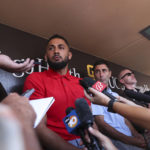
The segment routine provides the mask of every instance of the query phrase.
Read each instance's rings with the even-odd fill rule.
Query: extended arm
[[[27,98],[18,95],[18,94],[12,93],[14,94],[11,94],[4,99],[1,104],[4,104],[10,107],[15,116],[19,122],[21,126],[22,131],[24,139],[25,146],[26,150],[32,149],[41,150],[37,137],[35,133],[35,129],[34,131],[33,126],[35,119],[35,113],[29,103]]]
[[[30,60],[28,57],[25,61],[25,62],[19,64],[14,62],[9,56],[2,54],[0,54],[0,68],[5,70],[9,72],[24,72],[30,70],[34,65],[33,66],[34,60]]]
[[[47,129],[46,122],[46,116],[41,122],[37,128],[36,129],[38,136],[40,140],[40,141],[45,149],[50,149],[63,150],[61,149],[68,150],[80,150],[67,142],[54,132],[48,128]]]
[[[116,101],[113,105],[113,110],[117,113],[118,113],[123,116],[129,120],[142,127],[148,129],[150,129],[150,125],[149,127],[150,121],[150,109],[144,108],[145,107],[140,107],[137,105],[128,100],[121,97],[120,98],[124,100],[120,100],[125,103],[117,102]],[[89,96],[86,92],[85,94],[89,100],[95,104],[106,106],[107,106],[109,101],[110,101],[110,98],[103,94],[92,88],[89,89],[89,91],[94,95],[93,97]]]
[[[149,127],[150,121],[150,110],[144,107],[132,106],[118,102],[115,102],[113,106],[113,108],[115,112],[120,114],[129,120],[130,120],[136,124],[144,128],[149,129],[150,129],[150,125]]]

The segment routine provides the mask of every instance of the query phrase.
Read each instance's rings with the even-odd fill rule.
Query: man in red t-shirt
[[[42,72],[37,72],[33,73],[27,77],[27,78],[24,85],[24,91],[28,89],[34,88],[36,90],[33,94],[30,99],[37,99],[47,97],[52,97],[56,98],[54,103],[48,111],[47,114],[47,121],[46,119],[41,122],[37,129],[37,131],[42,143],[47,149],[51,148],[56,149],[67,149],[66,147],[73,149],[73,148],[67,146],[67,145],[71,146],[67,143],[65,148],[63,142],[59,142],[63,139],[74,145],[79,148],[80,148],[79,143],[78,145],[79,137],[76,136],[68,133],[63,122],[63,119],[66,115],[65,110],[69,107],[75,107],[75,100],[78,98],[84,97],[84,91],[82,87],[80,86],[79,82],[79,78],[70,75],[68,69],[68,63],[71,59],[72,57],[72,53],[70,52],[70,48],[69,44],[65,38],[59,35],[54,35],[48,40],[48,44],[46,48],[46,51],[45,58],[48,63],[50,67],[49,70]],[[56,132],[58,135],[54,135]],[[53,130],[54,132],[51,131]]]

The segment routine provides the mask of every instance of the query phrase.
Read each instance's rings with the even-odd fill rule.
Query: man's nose
[[[103,72],[101,71],[99,71],[99,75],[102,76],[103,76]]]
[[[59,53],[59,49],[57,47],[54,49],[54,53]]]

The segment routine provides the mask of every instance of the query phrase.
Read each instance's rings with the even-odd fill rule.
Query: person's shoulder
[[[40,76],[41,76],[41,72],[34,72],[30,74],[30,76],[29,74],[27,78],[34,78]]]
[[[79,82],[79,80],[82,80],[82,78],[80,78],[70,75],[70,78],[72,81]]]
[[[42,79],[42,78],[45,74],[45,70],[44,72],[34,72],[27,76],[26,80],[37,80]]]

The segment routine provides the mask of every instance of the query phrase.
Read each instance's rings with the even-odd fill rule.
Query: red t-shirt
[[[34,88],[35,92],[31,95],[30,99],[36,99],[48,97],[54,97],[55,101],[47,113],[47,127],[49,128],[60,135],[63,139],[68,140],[72,140],[77,138],[77,136],[68,133],[65,126],[63,122],[63,118],[67,115],[66,114],[65,112],[68,107],[75,107],[75,101],[76,99],[84,97],[84,91],[82,87],[80,86],[79,82],[79,78],[70,75],[68,70],[67,75],[61,75],[54,71],[50,69],[48,71],[40,72],[35,72],[28,76],[25,82],[24,87],[24,92],[28,89]],[[89,100],[88,103],[90,104]]]

